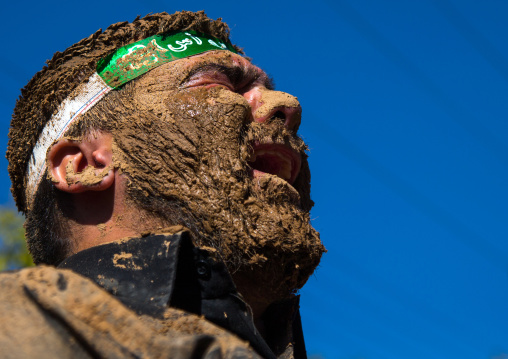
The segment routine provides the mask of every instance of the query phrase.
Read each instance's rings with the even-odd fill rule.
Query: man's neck
[[[153,233],[167,226],[128,200],[125,195],[125,179],[120,175],[116,175],[117,177],[114,185],[104,191],[99,192],[89,191],[72,195],[73,206],[72,217],[67,219],[67,224],[72,241],[71,250],[73,254],[88,248],[126,238],[139,237],[148,232]]]

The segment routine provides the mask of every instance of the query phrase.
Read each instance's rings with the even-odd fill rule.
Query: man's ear
[[[70,193],[79,193],[91,190],[94,191],[102,191],[107,189],[115,182],[115,177],[113,165],[112,146],[112,138],[110,134],[104,133],[97,133],[82,140],[61,139],[52,146],[47,156],[47,167],[52,180],[56,188],[62,191]]]

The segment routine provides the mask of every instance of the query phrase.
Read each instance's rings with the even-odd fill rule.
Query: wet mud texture
[[[88,79],[95,71],[97,62],[118,48],[153,35],[171,31],[186,30],[190,29],[208,33],[224,41],[228,41],[229,33],[228,25],[219,20],[211,20],[202,11],[195,13],[184,11],[170,15],[166,13],[153,14],[137,19],[131,23],[121,22],[111,25],[103,33],[101,29],[62,52],[56,52],[53,57],[41,71],[37,73],[21,91],[21,95],[16,104],[12,118],[7,153],[9,164],[8,168],[12,183],[12,192],[19,211],[26,212],[28,205],[26,201],[24,190],[26,186],[25,172],[31,152],[44,126],[51,116],[56,113],[61,102],[80,84]]]
[[[198,244],[218,248],[233,275],[240,275],[249,282],[265,290],[259,295],[273,300],[285,298],[303,285],[318,264],[324,248],[315,229],[310,224],[309,211],[313,204],[310,198],[310,175],[304,143],[277,120],[257,123],[251,121],[251,108],[243,96],[221,87],[184,89],[178,86],[188,74],[187,59],[158,67],[127,86],[122,93],[112,93],[116,98],[92,109],[94,115],[115,111],[119,120],[112,125],[117,149],[115,154],[116,164],[130,179],[129,192],[134,201],[167,220],[169,224],[181,224],[191,229]],[[301,171],[293,186],[276,176],[270,175],[255,179],[248,175],[250,168],[247,161],[251,153],[250,142],[267,140],[290,146],[302,155]],[[230,63],[230,53],[222,53],[204,57],[202,61]],[[280,102],[280,93],[272,93],[277,98],[271,99],[268,91],[263,94],[263,102]]]
[[[76,173],[74,170],[74,166],[73,161],[69,161],[66,167],[66,182],[69,186],[73,184],[80,183],[84,185],[90,187],[99,184],[102,180],[114,167],[111,165],[99,170],[92,166],[87,166],[82,172]],[[51,176],[48,178],[54,182],[56,180]]]

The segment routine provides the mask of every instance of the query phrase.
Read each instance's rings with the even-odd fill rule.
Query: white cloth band
[[[73,122],[81,115],[90,109],[101,99],[112,90],[96,72],[88,80],[88,82],[80,84],[60,105],[57,113],[52,116],[45,126],[33,150],[28,164],[27,173],[27,185],[26,189],[27,203],[30,207],[41,179],[46,169],[46,158],[48,150],[68,129]]]

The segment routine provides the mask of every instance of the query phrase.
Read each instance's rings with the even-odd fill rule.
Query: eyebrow
[[[269,90],[273,90],[275,87],[273,79],[264,72],[256,71],[256,68],[252,67],[247,68],[239,66],[228,66],[215,63],[207,63],[199,65],[192,69],[182,82],[182,84],[189,80],[193,76],[200,73],[213,72],[218,72],[227,76],[231,81],[235,85],[243,84],[248,82],[251,83],[261,79],[264,86]]]

